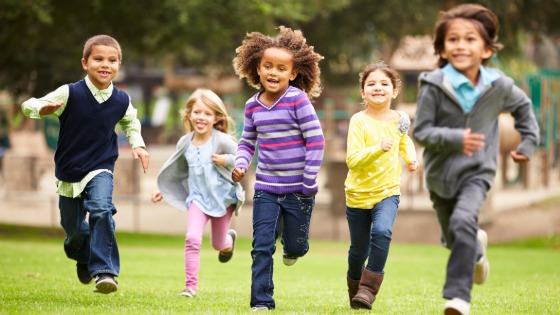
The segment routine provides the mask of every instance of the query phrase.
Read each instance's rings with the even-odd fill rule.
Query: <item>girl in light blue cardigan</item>
[[[176,208],[182,211],[188,210],[187,229],[185,247],[185,264],[186,286],[181,295],[187,297],[195,297],[198,289],[198,272],[200,268],[200,247],[202,242],[204,227],[209,220],[212,224],[211,241],[213,248],[219,251],[218,260],[223,263],[230,260],[233,254],[236,236],[236,231],[229,228],[233,213],[238,214],[245,198],[242,186],[231,179],[237,145],[236,141],[228,132],[232,122],[221,99],[212,91],[205,89],[197,89],[187,101],[185,109],[181,113],[188,133],[179,139],[176,151],[166,162],[160,171],[157,180],[159,191],[152,193],[152,202],[158,202],[163,199]]]

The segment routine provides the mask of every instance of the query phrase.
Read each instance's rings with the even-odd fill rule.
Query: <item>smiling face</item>
[[[101,90],[106,89],[111,83],[118,73],[120,65],[119,51],[114,47],[102,45],[96,45],[92,47],[91,52],[87,60],[83,58],[81,60],[83,68],[87,73],[89,78],[96,87]]]
[[[446,32],[444,40],[444,48],[440,55],[450,63],[457,70],[462,73],[474,83],[476,83],[480,66],[484,60],[490,58],[492,54],[492,50],[486,46],[485,42],[480,34],[479,30],[473,22],[465,19],[458,18],[451,22]]]
[[[395,89],[390,77],[382,70],[375,70],[368,75],[364,82],[361,92],[362,97],[365,101],[368,107],[371,107],[377,109],[390,108],[391,100],[397,97],[398,93],[398,89]]]
[[[261,84],[265,90],[264,94],[267,99],[277,99],[288,89],[290,81],[296,78],[297,74],[293,68],[293,57],[291,53],[284,49],[272,47],[265,50],[256,71],[259,75]]]
[[[219,122],[215,111],[205,104],[199,99],[194,104],[191,111],[188,115],[191,127],[191,128],[195,133],[197,137],[206,138],[210,136],[215,123]]]

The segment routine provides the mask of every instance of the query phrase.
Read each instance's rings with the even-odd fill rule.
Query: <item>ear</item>
[[[290,81],[292,81],[297,77],[298,73],[298,72],[294,70],[293,72],[292,70],[292,73],[290,77]]]
[[[447,57],[447,53],[446,55],[445,50],[444,50],[439,54],[440,58],[447,60],[448,59]]]
[[[394,89],[393,92],[393,97],[391,98],[396,99],[399,93],[399,90],[398,89]]]
[[[364,99],[365,99],[365,94],[363,89],[360,89],[361,98]]]
[[[491,49],[486,46],[485,45],[484,50],[482,54],[482,59],[485,60],[489,59],[492,56],[493,52]]]
[[[81,62],[83,69],[87,71],[87,61],[83,58],[82,57]]]

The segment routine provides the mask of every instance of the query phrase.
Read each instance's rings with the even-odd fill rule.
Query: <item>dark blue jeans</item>
[[[400,200],[400,196],[392,196],[382,200],[371,209],[346,208],[346,214],[349,227],[350,237],[350,246],[348,254],[348,276],[356,280],[360,279],[366,259],[368,260],[366,268],[371,271],[380,274],[384,274],[384,268],[387,260],[390,244],[392,237],[392,229],[397,213]]]
[[[59,197],[59,206],[61,218],[61,223],[66,235],[64,247],[67,257],[82,263],[88,263],[88,268],[92,276],[102,273],[106,273],[118,276],[120,268],[119,254],[115,236],[115,223],[112,217],[117,211],[112,201],[113,183],[113,174],[106,172],[102,172],[94,177],[86,186],[81,197],[75,198]],[[86,215],[89,211],[89,225],[86,221]]]
[[[251,307],[256,306],[265,306],[272,310],[276,307],[273,297],[274,290],[273,277],[273,255],[276,249],[276,242],[279,232],[280,221],[283,221],[281,242],[285,252],[294,257],[302,257],[309,251],[308,241],[310,220],[315,200],[315,196],[308,196],[298,193],[291,193],[279,195],[261,191],[255,191],[253,202],[253,236],[251,256],[253,261],[252,266],[251,298],[250,303]]]

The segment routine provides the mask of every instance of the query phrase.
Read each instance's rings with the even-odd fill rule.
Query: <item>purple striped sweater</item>
[[[262,91],[256,94],[246,102],[244,128],[238,147],[235,163],[235,168],[248,169],[258,142],[258,154],[256,174],[255,190],[261,190],[276,194],[299,192],[308,195],[314,195],[319,191],[316,179],[322,162],[324,147],[324,138],[320,123],[315,111],[305,92],[291,85],[286,91],[270,108],[261,103],[258,98]]]

